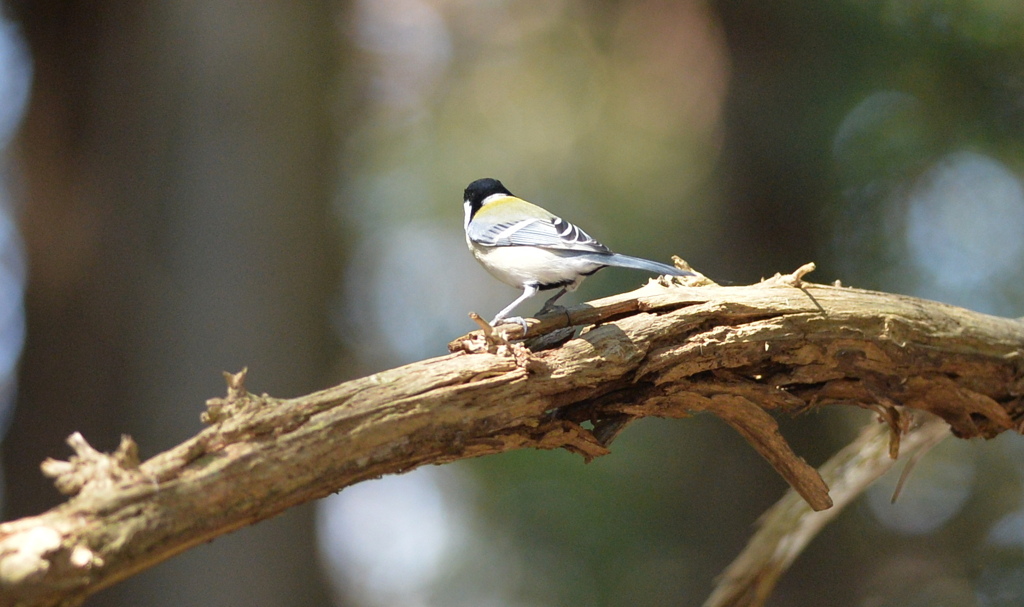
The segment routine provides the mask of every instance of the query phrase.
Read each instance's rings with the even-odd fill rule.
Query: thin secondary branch
[[[719,577],[714,590],[703,607],[760,607],[768,599],[778,580],[814,537],[848,505],[897,463],[890,451],[894,437],[885,425],[866,426],[857,438],[819,468],[823,478],[830,485],[835,507],[815,513],[795,491],[789,491],[759,519],[757,531],[740,554]],[[923,419],[910,427],[901,441],[900,455],[914,457],[950,436],[947,425],[941,419],[925,414],[919,414]]]
[[[821,477],[788,448],[767,410],[793,414],[826,405],[852,405],[893,412],[900,406],[930,411],[944,420],[958,437],[991,437],[1007,430],[1020,432],[1024,411],[1024,323],[898,295],[803,283],[792,274],[747,287],[698,286],[678,281],[654,282],[636,291],[578,306],[531,324],[526,344],[503,341],[501,326],[487,339],[480,332],[455,340],[453,354],[382,372],[304,397],[283,400],[247,393],[242,374],[229,377],[228,397],[210,400],[205,418],[211,425],[187,442],[139,464],[129,440],[114,455],[99,454],[77,437],[71,461],[46,463],[46,470],[73,498],[48,512],[0,525],[0,605],[75,605],[94,592],[205,541],[358,482],[429,465],[523,448],[565,448],[589,459],[608,453],[608,442],[635,418],[650,416],[680,418],[704,410],[723,417],[755,446],[816,509],[832,503]],[[903,429],[890,420],[894,434]]]

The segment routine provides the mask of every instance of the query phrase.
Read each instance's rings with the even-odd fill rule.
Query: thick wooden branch
[[[608,441],[638,416],[682,417],[704,410],[722,417],[752,443],[815,509],[827,508],[831,502],[820,476],[790,450],[766,410],[795,414],[828,404],[872,407],[887,415],[895,438],[902,429],[897,405],[929,411],[945,420],[957,437],[989,437],[1007,430],[1021,432],[1024,407],[1024,324],[909,297],[822,285],[801,284],[797,275],[746,287],[691,286],[656,281],[636,291],[573,308],[530,326],[532,349],[478,334],[457,340],[453,354],[385,371],[307,396],[285,400],[247,393],[243,375],[230,376],[228,397],[209,401],[207,429],[175,448],[139,464],[129,439],[113,456],[97,453],[78,437],[71,442],[77,454],[68,462],[49,461],[44,468],[74,498],[44,514],[0,524],[0,605],[76,605],[92,593],[202,542],[363,480],[455,460],[523,448],[565,448],[589,458],[608,453]],[[586,326],[579,337],[564,334],[570,326]]]

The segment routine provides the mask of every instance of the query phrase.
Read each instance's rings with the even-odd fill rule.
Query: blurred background
[[[221,371],[249,366],[249,389],[288,398],[445,351],[446,341],[474,328],[466,312],[494,313],[517,295],[478,268],[463,244],[461,192],[472,179],[488,176],[577,223],[617,251],[664,261],[676,253],[712,278],[744,284],[815,260],[819,269],[809,279],[917,295],[1004,316],[1024,315],[1024,3],[1003,0],[671,1],[373,0],[59,2],[7,0],[0,19],[0,427],[4,433],[2,506],[7,519],[40,512],[63,500],[38,470],[45,456],[67,457],[65,437],[78,429],[97,448],[111,451],[126,432],[149,457],[197,433],[204,399],[224,393]],[[608,456],[588,465],[564,452],[518,452],[372,481],[199,547],[90,599],[91,606],[460,606],[699,605],[785,484],[741,439],[714,418],[643,421],[627,430]],[[1004,436],[989,442],[947,441],[921,461],[897,505],[890,505],[891,477],[843,513],[786,574],[769,605],[902,606],[1004,606],[1024,604],[1024,438]],[[831,410],[780,423],[799,454],[819,465],[872,419],[866,412]],[[646,275],[608,269],[587,281],[570,303],[635,288]]]

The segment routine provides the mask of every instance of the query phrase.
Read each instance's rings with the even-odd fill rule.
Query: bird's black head
[[[469,205],[472,214],[479,210],[486,198],[494,194],[502,194],[512,196],[511,192],[498,180],[491,178],[482,178],[470,183],[465,190],[464,195],[464,201]]]

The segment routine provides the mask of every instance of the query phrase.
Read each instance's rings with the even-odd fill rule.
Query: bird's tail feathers
[[[600,255],[594,254],[595,260],[604,265],[642,270],[658,274],[662,274],[676,276],[690,276],[695,275],[691,272],[682,270],[666,264],[620,254],[604,255]]]

